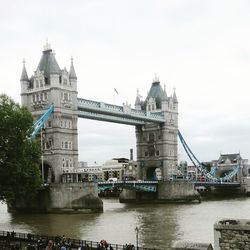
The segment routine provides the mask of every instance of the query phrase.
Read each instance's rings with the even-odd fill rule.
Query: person
[[[53,250],[53,241],[51,240],[49,240],[47,247],[46,245],[46,250]]]
[[[113,250],[113,248],[111,244],[109,248],[111,250]]]

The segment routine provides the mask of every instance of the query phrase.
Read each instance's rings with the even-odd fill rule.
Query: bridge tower
[[[157,113],[163,113],[165,118],[165,122],[160,124],[152,123],[147,123],[143,126],[136,126],[136,136],[137,158],[139,168],[138,173],[140,179],[150,180],[155,178],[156,168],[161,170],[163,180],[164,179],[169,179],[172,174],[176,172],[178,160],[177,142],[178,120],[178,100],[174,89],[173,95],[167,97],[166,89],[161,87],[159,79],[156,76],[145,100],[146,101],[141,100],[139,93],[137,93],[135,108],[139,110],[145,110],[146,112]]]
[[[43,150],[41,166],[45,183],[56,183],[60,182],[61,174],[64,172],[71,171],[78,167],[78,151],[77,128],[77,121],[78,117],[77,112],[77,78],[73,64],[73,60],[72,58],[69,73],[66,68],[60,69],[50,45],[47,43],[44,48],[39,64],[33,75],[29,78],[24,64],[20,81],[21,83],[21,99],[22,105],[27,106],[36,120],[43,115],[51,104],[54,103],[54,111],[41,133],[41,143]]]

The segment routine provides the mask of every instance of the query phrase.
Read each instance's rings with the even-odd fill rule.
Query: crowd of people
[[[18,235],[14,232],[7,232],[7,235],[4,247],[10,247],[8,248],[2,248],[3,246],[1,245],[0,249],[10,249],[17,250],[24,249],[23,246],[27,250],[77,250],[90,250],[94,249],[101,250],[112,250],[116,249],[123,250],[136,250],[135,246],[130,243],[123,246],[121,245],[117,245],[113,244],[113,246],[104,239],[99,242],[89,242],[71,239],[65,237],[65,235],[53,237],[49,238],[50,237],[42,237],[27,233],[26,237],[22,237]],[[21,239],[26,239],[23,243],[22,243],[17,240]],[[89,243],[90,245],[86,244]]]

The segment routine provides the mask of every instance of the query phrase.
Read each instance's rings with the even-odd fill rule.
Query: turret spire
[[[176,88],[174,86],[173,99],[175,102],[178,102],[176,94]]]
[[[25,59],[23,59],[23,68],[21,76],[20,81],[29,81],[28,75],[26,70],[25,63]]]
[[[165,100],[166,102],[167,98],[166,87],[166,84],[164,84],[164,95],[163,100]]]
[[[71,57],[71,64],[70,68],[69,77],[71,79],[77,79],[77,78],[74,67],[73,62],[73,57]]]

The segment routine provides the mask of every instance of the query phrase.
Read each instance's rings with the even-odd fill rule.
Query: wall
[[[195,189],[193,184],[188,182],[180,181],[175,181],[177,182],[171,181],[160,181],[158,184],[158,200],[167,201],[181,201],[196,200],[200,200],[200,196],[198,192]]]
[[[160,181],[158,184],[158,191],[157,193],[149,192],[136,192],[135,190],[131,190],[123,189],[122,193],[120,195],[120,202],[126,203],[135,202],[142,202],[146,201],[150,202],[159,203],[170,202],[181,201],[183,202],[197,200],[195,201],[200,201],[200,196],[198,192],[194,189],[194,185],[191,183],[179,181],[178,182],[168,181]]]
[[[97,184],[93,182],[82,182],[80,183],[73,183],[53,184],[41,191],[39,193],[32,201],[26,202],[21,198],[13,204],[8,204],[8,210],[11,211],[34,212],[57,213],[68,213],[103,212],[103,204],[102,200],[98,197],[97,190]]]
[[[244,250],[250,249],[250,221],[248,220],[247,220],[246,220],[224,219],[219,221],[214,224],[214,249],[217,250],[235,250],[246,249]]]

